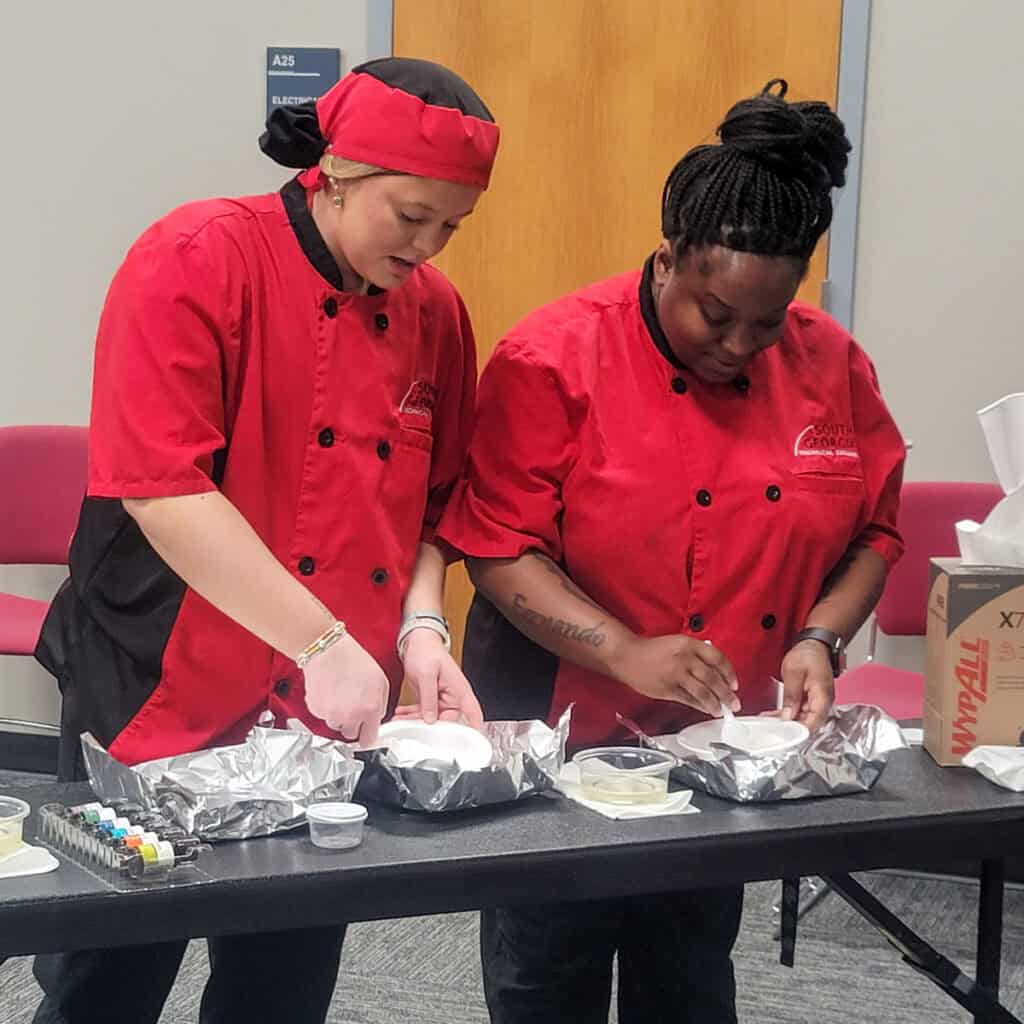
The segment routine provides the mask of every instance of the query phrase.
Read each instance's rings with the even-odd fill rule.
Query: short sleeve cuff
[[[890,569],[897,563],[904,553],[904,545],[901,540],[882,530],[876,528],[868,527],[853,541],[854,545],[872,549],[884,559]]]
[[[217,490],[216,486],[210,478],[201,473],[197,473],[184,478],[144,479],[90,479],[88,489],[88,496],[98,498],[129,499],[138,499],[172,497],[206,493]]]

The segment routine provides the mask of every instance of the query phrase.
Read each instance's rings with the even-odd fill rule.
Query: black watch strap
[[[815,640],[825,645],[828,650],[833,676],[838,677],[845,668],[845,642],[842,636],[828,629],[817,627],[810,627],[802,630],[797,634],[794,644],[806,640]]]

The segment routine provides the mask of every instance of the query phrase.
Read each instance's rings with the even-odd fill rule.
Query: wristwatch
[[[794,644],[807,640],[815,640],[825,645],[829,652],[829,657],[833,676],[837,677],[846,669],[846,644],[842,636],[828,629],[816,627],[802,629],[797,635]]]

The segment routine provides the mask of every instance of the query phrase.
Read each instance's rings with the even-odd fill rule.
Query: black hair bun
[[[785,98],[788,86],[784,79],[774,79],[765,85],[760,95],[738,102],[729,110],[718,131],[722,144],[769,167],[778,174],[801,180],[814,191],[825,192],[845,184],[845,173],[851,148],[843,123],[827,104],[818,101],[788,103]]]
[[[290,168],[305,169],[316,165],[326,149],[327,143],[320,132],[315,101],[311,100],[297,105],[275,107],[266,120],[266,129],[259,139],[259,145],[262,151],[277,163]]]

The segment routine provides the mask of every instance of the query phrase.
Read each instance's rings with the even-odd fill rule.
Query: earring
[[[337,179],[330,179],[334,193],[332,197],[332,202],[335,208],[341,208],[344,203],[344,198],[339,189]]]

